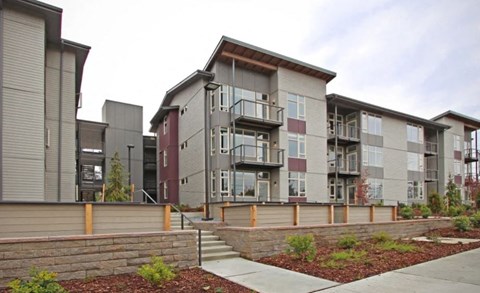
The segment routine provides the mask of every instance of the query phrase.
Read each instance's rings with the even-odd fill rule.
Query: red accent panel
[[[454,159],[457,160],[462,160],[462,152],[460,151],[456,151],[455,149],[454,154]]]
[[[287,122],[288,126],[288,131],[302,134],[306,134],[306,121],[289,118],[288,118]]]
[[[307,160],[305,159],[292,158],[288,158],[288,169],[289,171],[302,172],[306,172],[307,168]]]
[[[455,184],[460,185],[462,184],[462,176],[458,175],[456,175],[455,177],[454,175],[454,180]]]
[[[289,202],[307,202],[307,198],[305,197],[289,197]]]
[[[164,200],[163,190],[160,190],[159,194],[161,195],[160,202],[165,203],[165,202],[179,204],[179,154],[178,131],[178,110],[173,110],[168,113],[167,120],[167,131],[164,135],[163,121],[161,121],[157,131],[157,154],[158,158],[157,163],[157,182],[162,183],[167,182],[168,194],[168,199]],[[167,150],[167,166],[164,168],[163,159],[163,151]]]

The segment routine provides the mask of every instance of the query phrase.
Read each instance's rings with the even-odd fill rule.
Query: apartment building
[[[203,70],[198,70],[168,91],[151,122],[151,131],[157,134],[157,185],[160,201],[187,204],[197,206],[205,202],[237,201],[326,202],[356,203],[358,184],[364,179],[367,185],[370,201],[388,204],[425,202],[428,193],[437,191],[443,194],[449,174],[453,174],[461,191],[467,181],[478,177],[478,141],[472,137],[480,127],[479,121],[451,111],[429,120],[373,105],[336,94],[326,95],[326,84],[335,77],[336,73],[227,37],[222,37]]]
[[[0,4],[0,200],[33,201],[75,201],[75,118],[81,91],[83,69],[90,47],[61,38],[62,9],[37,1],[15,0],[3,0]]]

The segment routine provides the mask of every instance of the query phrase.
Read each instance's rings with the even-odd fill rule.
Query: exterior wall
[[[328,206],[302,206],[301,208],[301,212],[299,216],[299,222],[303,225],[309,225],[328,224],[329,222],[329,216],[330,210]]]
[[[167,116],[167,129],[165,132],[163,120],[158,129],[157,135],[158,139],[158,146],[157,151],[158,159],[157,163],[159,172],[158,173],[158,181],[159,189],[158,193],[160,196],[160,202],[168,202],[177,204],[180,203],[178,188],[179,188],[179,180],[178,176],[180,163],[178,154],[179,150],[178,135],[178,110],[171,110]],[[167,165],[164,164],[164,152],[167,151]],[[164,185],[167,185],[167,194],[165,195]]]
[[[240,252],[242,257],[255,260],[264,257],[275,255],[283,252],[287,249],[286,237],[292,235],[298,235],[313,234],[317,244],[328,243],[334,243],[340,238],[347,234],[353,234],[357,236],[359,240],[364,240],[370,238],[374,234],[382,231],[388,233],[394,238],[412,237],[421,235],[433,229],[448,227],[452,225],[450,219],[427,219],[429,220],[400,221],[393,223],[342,224],[319,226],[314,226],[263,228],[217,227],[216,234],[236,251]]]
[[[133,144],[134,148],[131,151],[131,168],[132,182],[135,186],[135,190],[143,189],[143,124],[142,120],[143,114],[143,108],[139,106],[106,100],[102,109],[102,121],[110,125],[106,130],[105,140],[106,144],[105,152],[106,156],[106,166],[105,174],[109,174],[110,170],[110,162],[115,152],[118,152],[126,174],[127,176],[125,184],[128,184],[128,144]],[[134,201],[142,201],[143,195],[139,192],[135,192]]]
[[[0,284],[0,288],[5,287],[8,282],[16,278],[26,278],[31,267],[34,266],[42,270],[57,272],[59,280],[78,279],[85,279],[95,277],[131,273],[135,273],[140,265],[149,263],[152,255],[161,256],[165,262],[179,268],[186,268],[195,266],[199,263],[196,246],[196,231],[174,231],[176,232],[137,233],[110,235],[53,237],[44,237],[25,239],[14,239],[0,240]]]
[[[6,5],[2,9],[1,42],[2,63],[2,92],[0,100],[0,122],[1,148],[0,161],[2,172],[0,184],[0,199],[7,200],[40,201],[45,200],[45,180],[44,175],[45,157],[44,153],[45,115],[44,110],[45,88],[45,21],[39,17],[12,10]]]

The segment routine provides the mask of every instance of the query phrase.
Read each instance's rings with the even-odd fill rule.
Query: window
[[[243,148],[239,148],[234,151],[234,155],[238,155],[237,156],[241,154],[247,157],[255,157],[256,155],[256,133],[257,132],[248,130],[236,129],[235,139],[235,143],[234,147],[239,147],[237,146],[243,145]],[[233,135],[232,137],[232,147],[233,145]]]
[[[368,166],[379,167],[383,167],[383,149],[380,147],[367,145],[363,145],[362,150],[363,148],[363,165]]]
[[[407,189],[407,193],[408,199],[418,200],[422,200],[424,199],[423,190],[423,183],[419,181],[408,181]]]
[[[460,176],[461,174],[461,164],[462,164],[460,160],[454,160],[454,176]]]
[[[210,139],[211,137],[210,147],[211,151],[211,155],[214,155],[215,153],[216,148],[215,139],[215,130],[213,127],[211,130]]]
[[[365,133],[376,135],[382,135],[382,120],[381,116],[364,112],[362,114],[362,131]]]
[[[221,170],[220,175],[220,179],[221,183],[220,188],[221,196],[229,196],[229,172],[226,170]]]
[[[304,158],[306,157],[305,142],[305,135],[294,133],[289,133],[288,135],[289,147],[288,153],[290,158]]]
[[[411,124],[407,124],[407,141],[416,143],[423,144],[423,128],[424,127]]]
[[[163,122],[163,134],[166,134],[167,132],[168,122],[167,124],[168,116],[165,116]]]
[[[167,182],[164,182],[163,185],[163,189],[164,199],[168,199],[168,187]]]
[[[188,177],[184,177],[186,178],[182,178],[181,181],[181,185],[184,185],[188,183]]]
[[[461,151],[460,142],[460,136],[456,135],[453,135],[454,141],[454,150],[457,151]]]
[[[216,173],[215,171],[211,171],[211,197],[215,197],[216,195]]]
[[[383,199],[383,181],[382,179],[370,178],[366,180],[369,185],[368,192],[369,198],[376,199]]]
[[[424,168],[423,159],[424,159],[422,154],[408,152],[407,155],[407,170],[412,171],[417,171],[422,172]]]
[[[215,99],[216,99],[215,95],[215,91],[211,91],[210,94],[210,110],[212,114],[215,110]]]
[[[301,172],[289,172],[288,174],[289,192],[289,196],[296,196],[305,197],[306,195],[306,186],[305,173]]]
[[[181,145],[181,148],[182,150],[186,148],[187,148],[188,144],[186,140],[185,143],[184,141]]]
[[[163,166],[166,167],[168,166],[168,157],[167,150],[164,150],[163,153]]]
[[[255,189],[256,179],[256,172],[238,171],[236,172],[235,181],[235,191],[237,196],[242,196],[255,197],[256,195]],[[233,177],[233,172],[232,175]]]
[[[229,129],[227,128],[220,128],[220,153],[223,154],[228,154],[229,152]]]
[[[303,96],[288,93],[288,118],[298,119],[301,120],[305,120],[305,97]]]
[[[220,88],[219,99],[220,99],[219,103],[220,109],[220,111],[229,111],[229,97],[233,95],[231,95],[232,88],[227,85],[222,85]]]
[[[180,112],[181,116],[183,116],[187,111],[188,110],[188,106],[184,106],[186,107],[182,108]]]
[[[344,189],[343,184],[344,183],[342,179],[338,179],[336,191],[336,197],[335,194],[335,178],[330,178],[329,183],[329,195],[330,199],[334,199],[343,200]]]

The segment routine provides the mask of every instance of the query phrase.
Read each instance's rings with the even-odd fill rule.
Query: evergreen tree
[[[446,203],[448,208],[454,206],[452,207],[460,206],[461,204],[461,200],[460,191],[457,186],[453,181],[452,175],[450,174],[449,173],[448,181],[446,187]]]
[[[120,160],[118,152],[115,152],[110,162],[111,169],[108,175],[108,183],[105,194],[105,200],[108,202],[116,202],[129,201],[129,197],[128,192],[129,188],[124,185],[125,179],[124,168]]]

